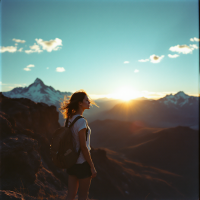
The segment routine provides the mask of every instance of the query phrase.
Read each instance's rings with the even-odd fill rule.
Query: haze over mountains
[[[164,97],[157,100],[147,99],[143,98],[131,100],[128,103],[121,100],[113,99],[99,99],[95,101],[100,108],[94,106],[84,112],[84,116],[87,118],[89,123],[93,121],[98,120],[110,119],[124,121],[139,121],[147,126],[160,127],[172,127],[180,125],[188,126],[195,129],[199,129],[198,120],[198,107],[199,97],[190,96],[186,94],[182,91],[181,91],[174,95],[170,94]],[[27,87],[18,87],[8,92],[3,92],[4,95],[11,98],[26,98],[30,99],[35,102],[43,102],[49,105],[55,105],[58,109],[60,106],[60,102],[64,97],[66,95],[71,95],[71,92],[62,92],[44,84],[43,81],[38,78],[33,83]],[[64,123],[63,116],[59,112],[59,122],[62,126]]]

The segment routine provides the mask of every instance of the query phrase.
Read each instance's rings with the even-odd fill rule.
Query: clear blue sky
[[[80,89],[84,89],[91,95],[107,95],[117,91],[122,87],[126,88],[128,87],[140,92],[144,91],[152,97],[183,91],[188,94],[198,95],[199,91],[199,43],[196,38],[199,38],[198,5],[198,0],[189,0],[173,1],[167,0],[155,1],[145,0],[137,1],[133,0],[125,1],[119,0],[95,1],[41,0],[28,0],[24,1],[18,0],[1,0],[1,54],[1,91],[8,91],[17,86],[27,86],[33,82],[38,76],[46,85],[50,85],[58,90],[72,92]],[[175,55],[179,56],[175,58],[170,58]],[[140,61],[147,59],[145,63]]]

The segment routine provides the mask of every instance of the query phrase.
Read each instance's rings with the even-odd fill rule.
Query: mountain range
[[[166,127],[170,127],[180,125],[186,125],[192,128],[197,129],[199,128],[198,121],[198,117],[199,97],[190,96],[186,94],[182,91],[178,91],[175,95],[169,94],[164,97],[157,100],[142,98],[135,99],[128,102],[123,102],[122,100],[110,99],[103,98],[95,101],[100,108],[94,106],[84,112],[84,116],[87,118],[89,123],[96,120],[112,119],[117,120],[128,121],[139,120],[143,122],[149,126]],[[17,87],[7,92],[2,92],[6,97],[15,98],[26,98],[30,99],[35,102],[41,102],[45,103],[49,105],[55,105],[58,111],[61,101],[65,95],[69,96],[73,93],[69,92],[60,92],[59,90],[55,90],[53,87],[45,85],[41,79],[37,78],[34,82],[27,87]],[[62,126],[64,122],[63,116],[59,112],[59,122]]]

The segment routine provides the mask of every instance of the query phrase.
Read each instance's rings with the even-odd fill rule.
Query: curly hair
[[[63,116],[66,120],[66,118],[71,118],[76,112],[79,108],[79,102],[83,102],[83,100],[85,97],[87,95],[89,99],[91,105],[94,105],[98,107],[94,101],[90,98],[84,90],[81,90],[77,91],[70,96],[64,96],[64,100],[62,101],[60,105],[61,105],[59,109],[63,115]]]

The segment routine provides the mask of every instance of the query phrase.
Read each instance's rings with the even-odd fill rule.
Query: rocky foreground
[[[58,119],[59,114],[56,110],[56,106],[49,106],[43,103],[36,103],[26,98],[15,99],[7,98],[0,93],[0,159],[0,175],[1,179],[0,190],[0,199],[44,199],[48,200],[55,199],[66,199],[67,193],[67,175],[65,171],[57,168],[52,163],[49,150],[49,146],[52,134],[59,126]],[[133,199],[140,200],[166,199],[175,200],[194,200],[198,199],[198,193],[195,188],[191,191],[184,191],[184,189],[177,187],[177,183],[181,183],[184,179],[181,175],[144,164],[126,159],[121,157],[121,155],[113,151],[97,148],[92,148],[91,154],[97,171],[97,177],[92,180],[89,197],[90,199],[109,200],[129,200]]]

